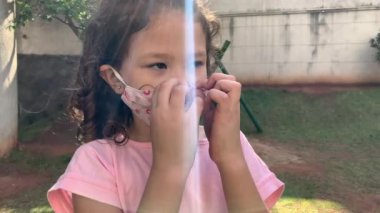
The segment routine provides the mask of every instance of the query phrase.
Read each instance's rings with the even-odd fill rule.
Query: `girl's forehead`
[[[130,44],[130,52],[141,51],[151,51],[152,49],[163,50],[173,50],[171,51],[181,50],[185,49],[185,45],[186,38],[190,33],[194,34],[194,43],[196,52],[202,51],[206,51],[206,37],[199,22],[194,22],[194,28],[191,32],[188,27],[189,25],[186,21],[185,15],[182,11],[178,10],[168,10],[151,16],[148,25],[143,29],[136,33],[131,37]]]

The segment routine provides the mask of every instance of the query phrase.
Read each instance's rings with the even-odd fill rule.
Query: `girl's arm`
[[[170,213],[179,211],[181,201],[187,178],[194,161],[198,139],[197,135],[199,118],[202,108],[202,99],[197,98],[187,111],[185,109],[185,96],[189,88],[185,82],[180,82],[175,79],[169,79],[161,84],[155,89],[152,100],[152,108],[150,134],[152,140],[153,156],[153,163],[143,196],[139,204],[138,212],[157,212]],[[193,119],[194,113],[197,113],[198,119]]]
[[[264,203],[261,198],[247,166],[245,159],[244,159],[243,155],[234,160],[229,160],[228,162],[224,163],[221,162],[217,164],[221,176],[223,188],[229,212],[237,212],[241,213],[246,212],[252,213],[257,212],[267,213],[268,211]]]
[[[152,212],[163,213],[178,212],[180,204],[182,199],[182,196],[185,186],[187,174],[183,172],[181,172],[182,168],[175,169],[174,167],[170,169],[161,169],[157,168],[152,168],[142,199],[140,202],[140,204],[138,212],[144,213],[147,212],[151,213]]]
[[[209,153],[211,158],[217,165],[221,176],[224,192],[229,212],[268,212],[264,203],[259,194],[249,170],[244,157],[240,141],[240,106],[241,84],[237,82],[234,76],[218,73],[214,73],[203,86],[208,92],[206,97],[204,110],[205,128],[205,132],[210,143]]]
[[[73,193],[72,198],[74,210],[75,213],[105,213],[103,212],[112,213],[122,213],[122,210],[118,208],[111,205],[100,202],[97,201],[89,198],[78,195]]]

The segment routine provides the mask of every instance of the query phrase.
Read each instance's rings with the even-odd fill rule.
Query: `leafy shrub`
[[[380,62],[380,33],[378,33],[376,37],[370,40],[370,43],[371,47],[376,48],[378,51],[376,57],[379,62]]]

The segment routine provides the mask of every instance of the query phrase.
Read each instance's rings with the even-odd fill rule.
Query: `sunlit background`
[[[221,34],[218,39],[218,46],[222,47],[226,40],[231,42],[221,61],[227,71],[237,77],[244,86],[243,101],[247,108],[241,107],[241,130],[247,134],[255,150],[286,185],[286,189],[281,200],[276,205],[272,212],[380,212],[380,90],[380,2],[376,0],[339,0],[335,1],[319,0],[212,0],[208,2],[220,17],[221,25]],[[46,191],[64,170],[76,146],[75,141],[76,126],[68,120],[65,109],[81,51],[81,31],[97,5],[96,0],[48,1],[40,5],[33,1],[17,0],[17,18],[14,17],[14,1],[0,0],[0,155],[4,156],[0,161],[0,212],[53,212],[46,201]],[[256,128],[260,128],[264,131],[259,133]],[[17,140],[18,146],[13,148]]]

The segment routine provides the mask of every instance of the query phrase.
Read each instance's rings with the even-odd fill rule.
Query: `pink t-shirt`
[[[56,213],[66,213],[73,212],[72,193],[78,194],[119,208],[126,212],[136,212],[141,198],[143,194],[152,163],[152,148],[151,143],[143,143],[130,140],[125,145],[116,145],[113,141],[101,140],[95,140],[79,147],[73,156],[65,172],[52,187],[47,193],[48,201]],[[202,212],[213,213],[219,213],[228,212],[221,181],[220,174],[216,165],[211,159],[209,155],[209,144],[206,138],[199,140],[199,146],[194,164],[191,170],[186,183],[180,208],[181,213],[189,212],[194,213]],[[254,151],[244,135],[241,132],[241,143],[248,166],[261,196],[268,208],[272,207],[280,197],[284,189],[284,184],[276,178],[275,174],[270,171],[266,165]]]

